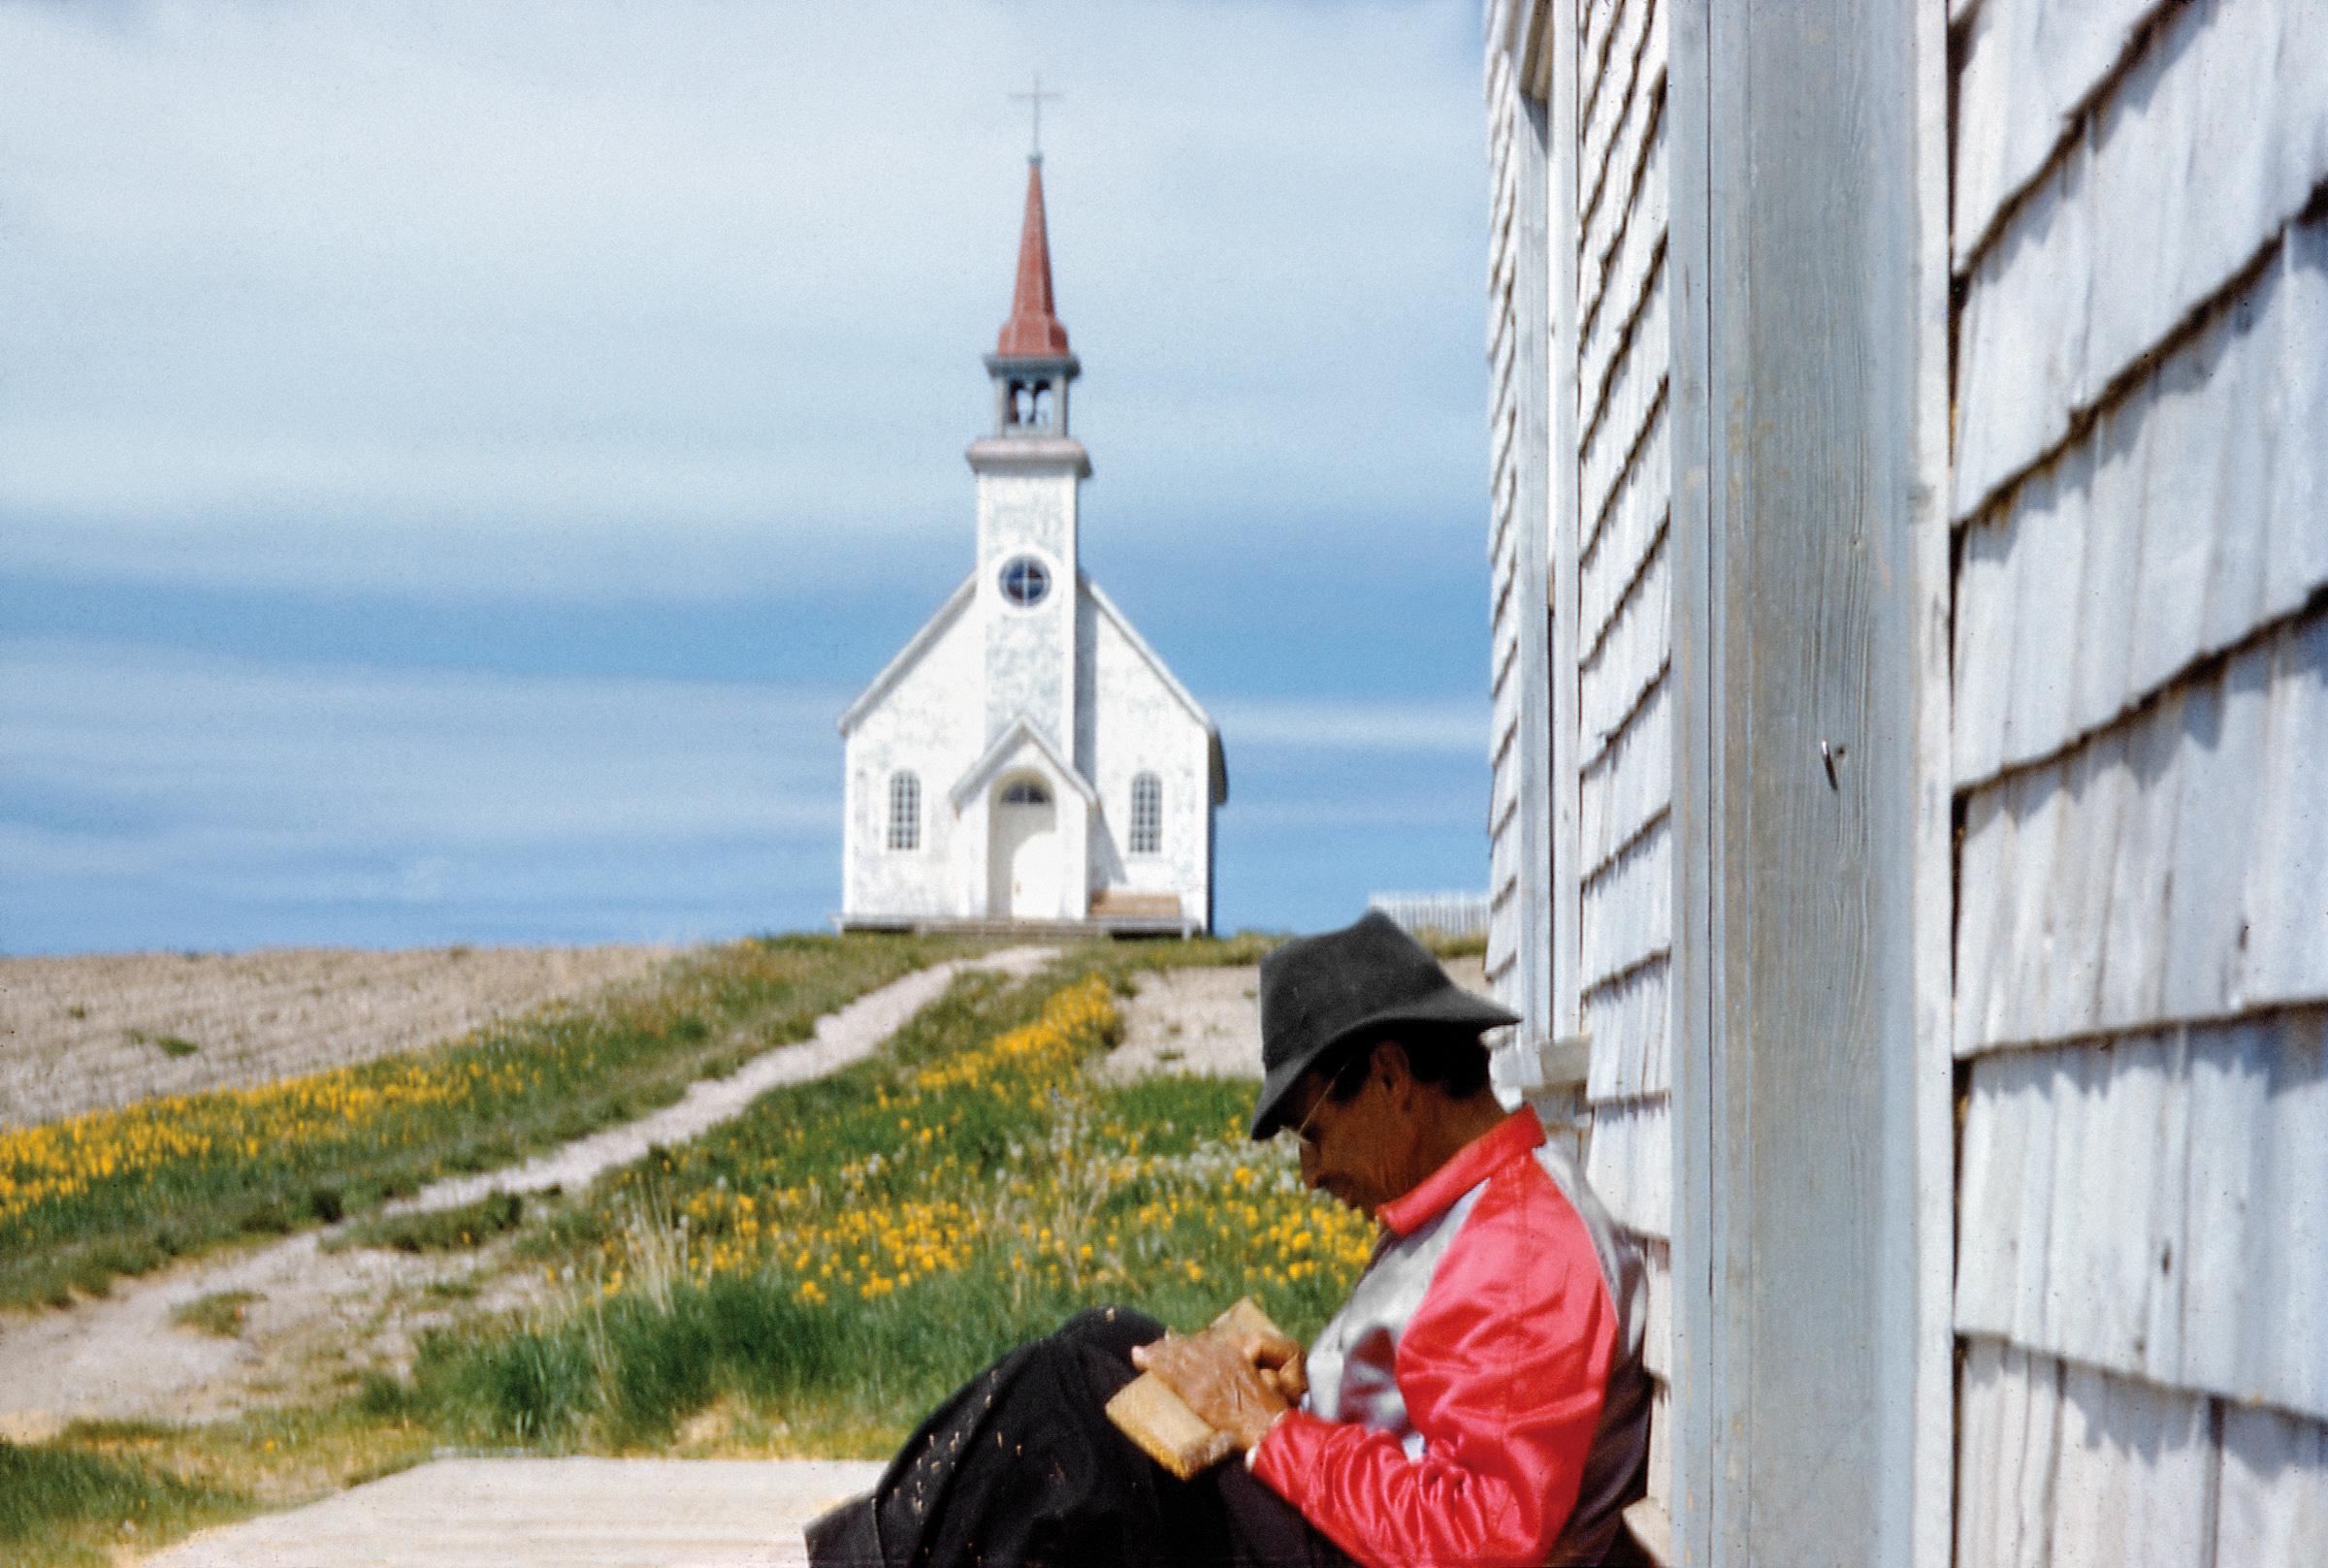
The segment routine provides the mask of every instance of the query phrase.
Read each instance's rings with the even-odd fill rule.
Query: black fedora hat
[[[1277,1131],[1284,1098],[1308,1070],[1335,1048],[1369,1031],[1417,1024],[1483,1029],[1520,1022],[1516,1015],[1457,986],[1430,952],[1386,915],[1374,911],[1346,928],[1288,942],[1261,959],[1260,991],[1265,1079],[1251,1124],[1251,1137],[1264,1140]]]

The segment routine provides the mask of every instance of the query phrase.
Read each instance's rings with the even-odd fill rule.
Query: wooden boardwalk
[[[837,1502],[870,1489],[884,1467],[879,1461],[814,1460],[763,1461],[569,1458],[445,1458],[343,1492],[302,1509],[207,1531],[146,1560],[145,1568],[790,1568],[806,1563],[801,1528]]]

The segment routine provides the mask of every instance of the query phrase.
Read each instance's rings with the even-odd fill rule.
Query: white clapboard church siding
[[[1524,1019],[1497,1072],[1582,1142],[1594,1186],[1649,1253],[1658,1424],[1640,1532],[1672,1560],[1949,1564],[2328,1563],[2328,7],[2259,0],[1941,0],[1907,11],[1825,0],[1756,10],[1695,0],[1491,0],[1487,7],[1493,618],[1490,977]]]
[[[1213,811],[1226,799],[1225,760],[1212,721],[1104,592],[1079,568],[1080,490],[1091,464],[1069,427],[1069,390],[1081,368],[1054,312],[1039,157],[1030,167],[1013,312],[986,366],[995,387],[995,430],[967,452],[977,482],[977,561],[970,574],[839,719],[845,742],[844,927],[938,929],[1002,921],[1086,925],[1119,931],[1207,931],[1212,920]]]

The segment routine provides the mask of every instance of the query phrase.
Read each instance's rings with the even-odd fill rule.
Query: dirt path
[[[38,1441],[76,1418],[201,1422],[266,1405],[320,1401],[373,1368],[403,1370],[421,1332],[463,1312],[519,1304],[548,1288],[534,1276],[508,1273],[489,1255],[408,1255],[376,1249],[320,1250],[321,1233],[307,1232],[259,1249],[194,1261],[144,1278],[119,1280],[106,1299],[0,1321],[0,1438]],[[738,1113],[767,1088],[816,1077],[868,1054],[967,967],[1027,974],[1052,955],[1050,948],[1016,948],[978,960],[945,964],[905,976],[819,1020],[814,1040],[764,1053],[728,1078],[698,1082],[681,1101],[630,1124],[598,1133],[520,1168],[435,1184],[395,1209],[456,1207],[496,1187],[510,1191],[580,1190],[599,1172],[640,1157],[651,1143],[678,1143]],[[238,1332],[226,1337],[173,1325],[173,1312],[204,1297],[246,1292]]]
[[[1172,969],[1141,976],[1139,995],[1124,1006],[1125,1040],[1096,1069],[1101,1075],[1117,1083],[1157,1072],[1259,1079],[1262,1075],[1256,967]],[[1482,959],[1474,956],[1451,960],[1444,967],[1458,984],[1480,995],[1489,994]]]

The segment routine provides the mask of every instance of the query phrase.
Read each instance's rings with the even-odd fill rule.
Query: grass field
[[[955,950],[944,943],[896,936],[806,937],[740,943],[703,950],[672,963],[655,983],[502,1021],[437,1048],[254,1087],[159,1099],[0,1134],[0,1303],[65,1302],[74,1289],[102,1295],[114,1274],[142,1272],[176,1255],[340,1218],[448,1173],[490,1170],[676,1099],[692,1079],[724,1072],[770,1046],[807,1038],[816,1018],[866,991]]]
[[[82,1423],[41,1446],[0,1447],[0,1556],[37,1568],[102,1563],[123,1543],[149,1546],[206,1522],[312,1498],[418,1461],[441,1450],[884,1456],[942,1395],[989,1360],[1092,1301],[1121,1301],[1189,1328],[1246,1293],[1296,1335],[1313,1335],[1362,1264],[1372,1227],[1300,1188],[1287,1152],[1245,1139],[1250,1083],[1166,1076],[1109,1086],[1083,1070],[1119,1031],[1115,1002],[1143,967],[1252,961],[1268,943],[1246,941],[1083,947],[1030,981],[967,975],[866,1063],[761,1097],[743,1116],[674,1151],[660,1151],[562,1204],[488,1202],[425,1226],[377,1225],[351,1242],[412,1249],[461,1246],[515,1224],[517,1257],[555,1282],[546,1301],[516,1316],[474,1320],[425,1344],[408,1380],[370,1374],[336,1406],[257,1413],[203,1427]],[[935,953],[900,944],[790,940],[728,950],[602,1027],[662,1073],[714,1066],[739,1027],[755,1040],[780,1039],[792,1006],[815,1012]],[[611,1086],[633,1055],[607,1046],[589,1072],[564,1080],[569,1104],[519,1097],[550,1133],[577,1108],[644,1093]],[[442,1168],[492,1122],[446,1117],[437,1126]],[[300,1193],[316,1178],[264,1168],[249,1173],[254,1192]],[[204,1299],[198,1328],[230,1333],[243,1301]],[[115,1187],[113,1233],[137,1229]],[[514,1040],[521,1052],[567,1036]]]
[[[1302,1190],[1288,1152],[1245,1137],[1251,1085],[1205,1078],[1153,1078],[1111,1089],[1083,1071],[1116,1036],[1111,954],[1102,948],[1023,984],[969,976],[899,1036],[885,1059],[765,1097],[738,1121],[622,1173],[540,1243],[539,1257],[571,1282],[566,1300],[529,1324],[432,1342],[419,1363],[408,1409],[474,1443],[622,1450],[662,1447],[691,1417],[715,1404],[780,1449],[843,1457],[886,1455],[933,1402],[987,1361],[1089,1303],[1121,1302],[1192,1328],[1245,1293],[1293,1333],[1308,1338],[1341,1299],[1371,1246],[1372,1224]]]

